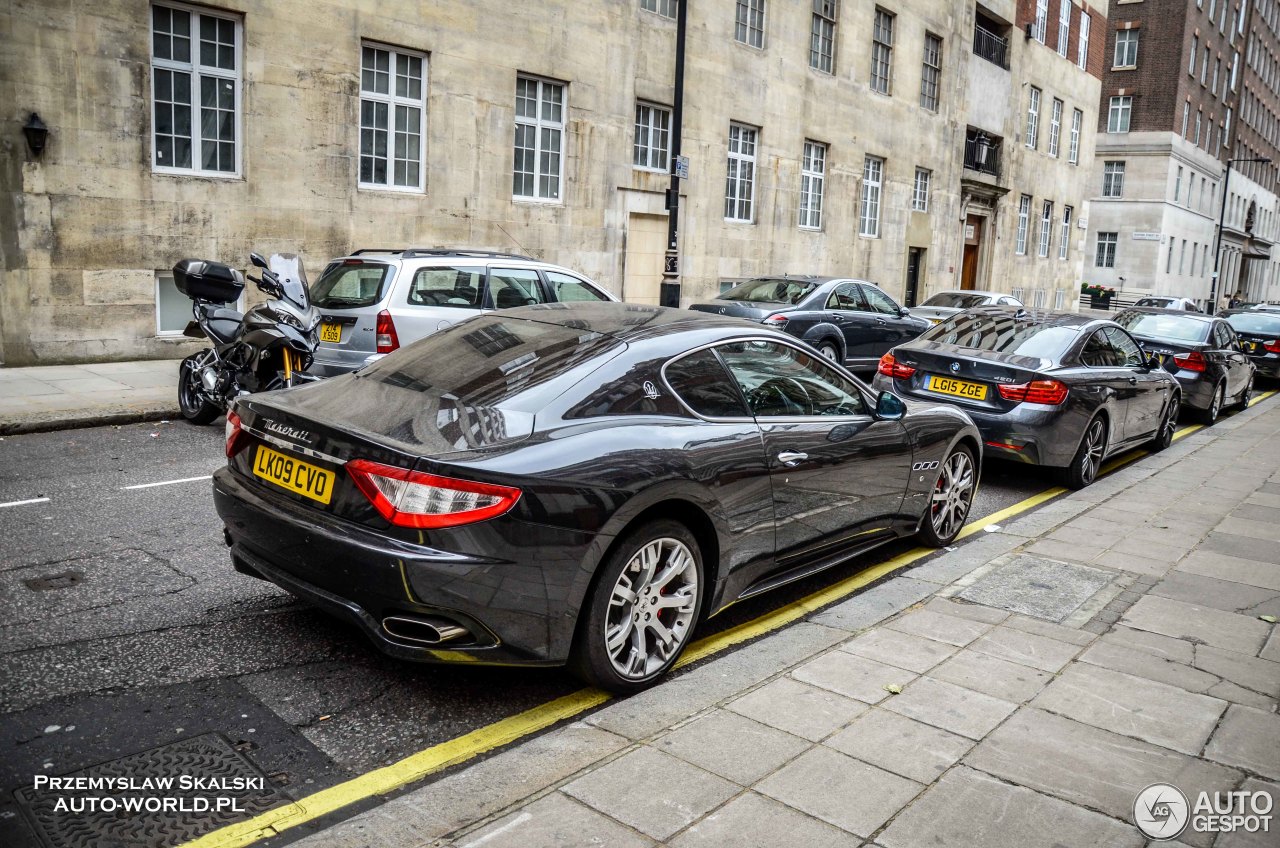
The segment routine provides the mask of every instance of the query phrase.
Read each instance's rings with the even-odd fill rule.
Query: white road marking
[[[49,502],[51,498],[45,497],[37,498],[4,503],[0,503],[0,508],[12,507],[17,506],[26,505]]]
[[[177,484],[207,480],[212,479],[212,474],[203,476],[165,481],[121,487],[121,490],[135,490]]]

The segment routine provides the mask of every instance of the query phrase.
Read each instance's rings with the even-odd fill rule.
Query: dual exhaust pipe
[[[399,640],[428,645],[436,645],[458,639],[470,635],[467,629],[443,618],[424,616],[391,615],[382,619],[382,627],[387,634]]]

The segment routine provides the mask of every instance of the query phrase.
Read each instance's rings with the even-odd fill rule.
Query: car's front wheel
[[[691,532],[684,525],[665,519],[648,523],[629,534],[607,558],[584,607],[572,661],[574,671],[588,683],[613,692],[630,693],[649,687],[672,667],[689,642],[702,600],[704,573],[699,547]]]
[[[929,504],[918,531],[919,539],[928,546],[943,547],[952,543],[964,527],[978,483],[978,471],[972,452],[964,446],[957,446],[941,463],[938,477],[931,495]]]

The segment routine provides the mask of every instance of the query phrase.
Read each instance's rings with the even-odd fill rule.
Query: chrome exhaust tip
[[[431,645],[441,644],[468,635],[468,630],[443,618],[394,615],[385,617],[382,621],[382,626],[385,632],[394,638],[405,641]]]

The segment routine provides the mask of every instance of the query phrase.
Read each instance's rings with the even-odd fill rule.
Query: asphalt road
[[[290,797],[301,796],[580,688],[580,684],[562,671],[414,665],[383,658],[353,628],[306,607],[272,585],[232,571],[206,479],[222,462],[223,429],[172,422],[15,436],[0,441],[0,758],[0,845],[37,844],[14,803],[14,791],[30,785],[34,774],[64,774],[185,738],[218,731],[239,747]],[[749,620],[913,546],[906,543],[730,609],[704,626],[703,633]],[[985,516],[1054,485],[1036,469],[994,465],[987,468],[973,515]]]

